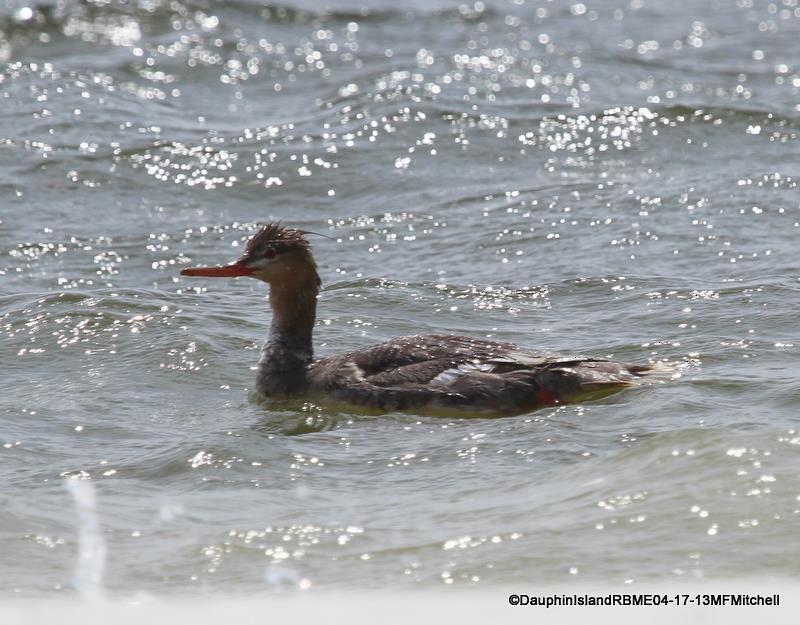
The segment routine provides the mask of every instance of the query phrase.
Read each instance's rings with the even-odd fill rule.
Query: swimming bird
[[[243,256],[228,266],[184,268],[180,273],[185,276],[206,277],[252,277],[268,283],[272,322],[257,366],[256,391],[269,397],[286,398],[295,397],[356,405],[381,412],[401,410],[450,414],[516,414],[544,407],[598,398],[635,385],[655,371],[657,366],[629,364],[605,359],[561,356],[521,348],[509,343],[445,334],[403,336],[360,350],[314,359],[312,339],[321,282],[305,231],[271,223],[260,229],[247,243]]]

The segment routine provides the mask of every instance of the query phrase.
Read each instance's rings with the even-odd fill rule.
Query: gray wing
[[[578,396],[613,390],[631,384],[637,375],[629,365],[602,360],[558,356],[519,349],[511,344],[447,335],[428,335],[397,338],[364,350],[319,360],[308,370],[311,386],[344,401],[383,410],[397,410],[426,407],[464,411],[516,412],[574,400]]]

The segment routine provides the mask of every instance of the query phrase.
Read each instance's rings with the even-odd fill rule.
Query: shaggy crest
[[[248,242],[246,246],[246,253],[249,255],[256,254],[272,247],[279,254],[287,251],[300,249],[310,251],[310,245],[303,235],[307,234],[304,231],[292,228],[286,228],[277,222],[273,222],[266,225],[259,230]]]
[[[321,285],[321,280],[316,270],[317,266],[312,254],[310,244],[304,236],[307,232],[302,230],[284,227],[277,221],[264,226],[247,242],[245,251],[244,258],[255,258],[265,255],[271,250],[278,256],[290,252],[301,252],[307,263],[318,289]]]

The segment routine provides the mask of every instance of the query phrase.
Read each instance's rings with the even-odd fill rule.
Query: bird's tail
[[[629,372],[635,376],[634,384],[637,383],[661,381],[667,381],[681,377],[683,371],[689,364],[682,361],[660,361],[644,365],[630,365],[628,368]]]

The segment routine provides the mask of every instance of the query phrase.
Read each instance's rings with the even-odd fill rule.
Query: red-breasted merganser
[[[566,357],[519,348],[513,344],[451,335],[427,335],[399,337],[365,349],[313,360],[312,333],[315,322],[317,298],[321,283],[305,232],[273,223],[264,227],[250,239],[241,258],[228,266],[187,268],[180,271],[184,276],[223,277],[251,276],[270,284],[269,300],[273,315],[270,331],[258,364],[256,390],[271,397],[305,397],[353,404],[382,411],[411,410],[426,412],[514,414],[534,410],[541,407],[597,398],[636,384],[656,368],[651,365],[635,365],[601,359]]]

